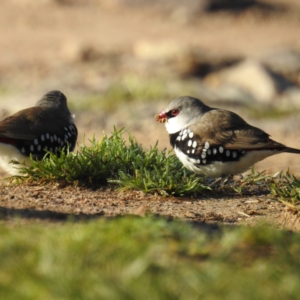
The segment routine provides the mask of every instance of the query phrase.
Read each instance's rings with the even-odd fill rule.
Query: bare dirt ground
[[[171,218],[179,218],[195,222],[202,226],[212,229],[219,223],[230,225],[244,224],[251,225],[261,221],[286,227],[290,225],[292,216],[284,205],[271,197],[258,192],[251,195],[240,196],[231,192],[215,193],[195,197],[165,198],[155,195],[150,195],[137,191],[129,191],[123,192],[108,188],[100,188],[95,190],[71,187],[60,187],[56,183],[45,186],[8,186],[2,185],[0,195],[0,217],[4,220],[9,220],[13,217],[25,218],[31,220],[62,221],[74,218],[78,220],[83,220],[100,217],[110,217],[128,214],[142,216],[148,214],[159,215]],[[296,215],[293,219],[298,227],[298,219]]]
[[[273,5],[284,4],[284,8],[267,11],[255,8],[237,13],[225,12],[205,13],[198,15],[162,12],[146,7],[121,7],[116,0],[114,5],[107,5],[106,1],[91,1],[85,5],[78,1],[74,5],[60,4],[67,1],[17,1],[3,0],[0,12],[0,83],[3,90],[0,102],[3,116],[34,104],[44,92],[54,89],[59,89],[65,92],[69,99],[76,94],[80,96],[87,90],[101,91],[112,78],[119,78],[132,68],[138,75],[146,71],[144,66],[136,66],[137,62],[133,59],[136,47],[143,41],[158,42],[169,41],[177,46],[188,46],[209,53],[214,57],[258,57],[275,49],[287,49],[300,50],[299,30],[300,22],[300,7],[298,1],[264,1]],[[94,190],[71,187],[60,187],[54,184],[49,186],[8,185],[3,181],[0,193],[0,218],[6,221],[16,214],[29,220],[33,219],[62,220],[75,215],[79,218],[133,214],[143,215],[148,212],[191,220],[204,224],[216,223],[237,224],[241,223],[252,224],[264,220],[295,229],[297,221],[284,205],[267,195],[258,193],[248,196],[239,196],[226,193],[219,195],[209,194],[199,198],[162,198],[156,195],[146,195],[140,192],[120,192],[105,188]],[[130,131],[140,143],[147,147],[159,140],[160,148],[169,147],[167,134],[161,124],[157,124],[153,119],[154,114],[161,110],[171,99],[162,99],[161,103],[153,103],[122,107],[114,113],[95,112],[88,115],[83,112],[77,112],[76,122],[80,133],[79,143],[95,134],[100,137],[102,131],[111,132],[114,124],[118,127],[129,127]],[[299,148],[300,142],[299,114],[288,118],[275,121],[263,120],[250,122],[270,133],[275,140]],[[300,156],[284,154],[268,159],[257,165],[256,169],[272,173],[289,168],[295,175],[300,176]],[[100,64],[82,62],[86,54],[95,50],[101,57]],[[127,58],[126,64],[120,62],[120,56]],[[247,117],[246,111],[239,111],[243,116]],[[149,68],[148,73],[152,75],[156,73]]]

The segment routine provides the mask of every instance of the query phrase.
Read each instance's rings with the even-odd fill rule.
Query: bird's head
[[[47,93],[36,103],[36,106],[51,108],[54,108],[63,109],[67,108],[67,100],[65,96],[62,92],[54,90]]]
[[[62,117],[68,118],[71,123],[73,123],[74,116],[72,116],[68,108],[67,103],[67,99],[65,95],[61,92],[56,90],[54,90],[47,93],[36,103],[35,107],[39,107],[42,109],[46,110],[50,113],[54,113],[56,114],[58,118],[64,116]]]
[[[158,122],[165,123],[166,128],[169,134],[175,133],[199,121],[204,113],[212,109],[207,106],[201,101],[199,99],[187,96],[183,96],[185,97],[180,97],[175,99],[161,112],[154,116]]]

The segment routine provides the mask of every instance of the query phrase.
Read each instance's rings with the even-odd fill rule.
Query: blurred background
[[[118,128],[126,127],[145,148],[158,142],[160,148],[170,147],[167,134],[163,125],[155,122],[154,115],[159,112],[175,97],[189,95],[200,98],[209,105],[230,109],[240,114],[250,123],[265,130],[276,140],[300,149],[300,0],[89,0],[1,0],[0,23],[0,119],[21,109],[32,106],[48,91],[55,89],[61,90],[68,98],[69,107],[76,116],[75,120],[79,131],[79,144],[86,143],[95,135],[99,140],[104,132],[111,133],[114,125]],[[266,170],[271,173],[289,168],[295,175],[300,175],[300,156],[283,154],[268,159],[257,165],[256,170]]]

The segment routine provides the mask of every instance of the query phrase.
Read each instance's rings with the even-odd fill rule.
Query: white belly
[[[26,163],[26,165],[31,166],[30,159],[21,154],[19,150],[13,146],[8,144],[0,143],[0,167],[5,170],[5,171],[11,175],[15,175],[19,174],[19,173],[18,169],[24,167],[23,165],[14,164],[10,163],[12,160],[16,160],[20,162],[21,163]]]
[[[175,147],[174,150],[176,154],[179,159],[187,169],[197,174],[202,174],[211,177],[219,177],[223,175],[233,175],[242,173],[246,171],[251,167],[257,162],[262,160],[267,157],[279,153],[274,151],[266,150],[254,151],[246,152],[244,156],[238,161],[225,162],[217,161],[206,165],[206,164],[202,165],[196,164],[196,159],[191,158]]]

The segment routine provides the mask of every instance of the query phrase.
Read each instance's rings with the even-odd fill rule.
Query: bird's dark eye
[[[171,110],[171,115],[173,116],[177,116],[179,113],[180,112],[179,109],[175,109]]]

